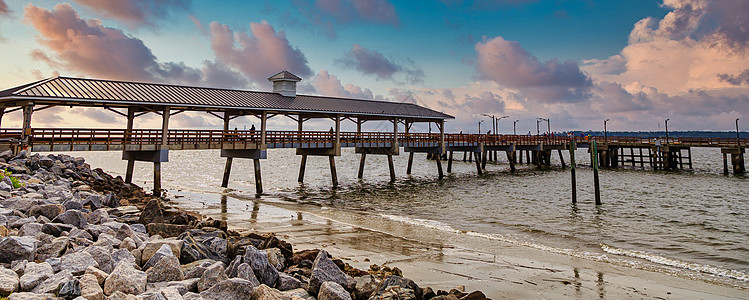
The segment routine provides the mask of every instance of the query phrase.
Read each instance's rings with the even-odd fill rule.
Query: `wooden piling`
[[[597,152],[597,147],[596,142],[594,139],[592,143],[593,157],[593,164],[592,162],[594,173],[594,182],[595,200],[595,204],[597,205],[601,205],[600,192],[599,180],[598,167],[597,156],[599,155],[595,155]]]
[[[576,143],[574,139],[572,139],[570,145],[569,154],[570,152],[570,156],[571,178],[571,183],[572,199],[572,203],[576,203],[577,201],[576,186],[576,178],[575,169],[576,165],[575,158]]]
[[[362,153],[361,156],[358,173],[358,178],[361,179],[363,178],[364,166],[365,168],[366,153]],[[387,156],[390,157],[390,155]]]
[[[463,162],[466,162],[467,160],[467,151],[464,151]]]
[[[453,151],[450,151],[449,154],[447,170],[448,173],[451,173],[452,171],[453,155]]]
[[[391,182],[395,182],[396,178],[395,173],[393,161],[393,156],[389,154],[388,153],[387,157],[389,168],[390,176],[390,180]],[[362,165],[363,167],[363,164]]]
[[[729,174],[728,167],[727,157],[727,153],[722,153],[723,157],[723,173],[724,175],[728,175]]]
[[[409,157],[407,167],[407,175],[411,175],[412,167],[413,162],[414,152],[409,152]]]
[[[557,149],[558,151],[559,158],[561,162],[562,168],[566,168],[565,162],[563,157],[562,155],[562,151],[561,149]]]
[[[261,173],[260,159],[253,159],[254,169],[255,180],[256,192],[256,196],[262,195],[263,191]]]
[[[128,183],[132,183],[132,180],[134,169],[135,160],[129,159],[131,160],[128,160],[126,172],[125,182]]]
[[[475,159],[478,175],[482,175],[482,171],[481,164],[480,160],[481,154],[480,152],[475,152],[475,155],[476,159]]]
[[[515,151],[507,151],[506,154],[507,155],[510,166],[510,172],[515,172],[516,170],[514,158]]]
[[[488,156],[491,156],[491,153],[489,151],[485,150],[481,155],[482,166],[480,167],[483,169],[485,169],[487,162]]]
[[[338,182],[335,164],[335,156],[331,155],[330,154],[329,159],[331,173],[331,177],[332,183],[334,188],[338,186]]]
[[[228,186],[228,182],[230,177],[230,175],[233,159],[232,157],[227,157],[226,162],[225,169],[223,175],[222,185],[221,186],[225,188]]]
[[[436,161],[438,171],[438,175],[440,180],[444,178],[444,176],[442,168],[441,160],[439,156],[440,155],[438,155],[435,161]]]
[[[304,183],[305,166],[306,168],[307,155],[305,154],[303,154],[301,159],[300,168],[298,179],[298,182],[302,183],[303,181]]]
[[[161,163],[159,162],[154,162],[154,184],[153,195],[157,197],[160,197],[161,193]]]

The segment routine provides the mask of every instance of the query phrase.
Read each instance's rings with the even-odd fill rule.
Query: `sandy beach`
[[[249,195],[236,195],[228,190],[228,195],[184,193],[177,191],[171,203],[185,209],[195,210],[207,216],[228,221],[230,228],[238,231],[249,230],[265,233],[273,233],[293,244],[296,250],[324,248],[337,257],[341,257],[353,266],[366,270],[371,264],[396,267],[422,287],[429,286],[435,289],[449,290],[459,285],[465,285],[467,291],[480,290],[493,299],[512,298],[553,299],[558,298],[601,298],[618,299],[641,298],[672,299],[749,299],[749,291],[724,284],[721,278],[694,275],[694,279],[648,270],[642,267],[637,268],[606,262],[578,258],[567,255],[499,241],[492,241],[373,217],[363,213],[354,213],[277,201],[266,202],[249,198],[241,199]]]

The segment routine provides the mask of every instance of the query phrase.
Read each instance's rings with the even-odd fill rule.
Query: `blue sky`
[[[0,88],[8,88],[57,74],[108,79],[146,81],[259,90],[271,89],[265,78],[285,68],[304,78],[301,93],[413,102],[457,116],[447,129],[471,131],[482,114],[511,115],[525,131],[535,127],[535,117],[552,118],[554,130],[599,130],[603,119],[613,119],[609,126],[616,130],[653,130],[668,117],[670,127],[679,130],[730,130],[736,117],[749,124],[749,49],[748,45],[749,1],[739,0],[588,1],[554,0],[436,0],[432,1],[344,0],[247,1],[130,0],[14,1],[0,0],[0,49],[5,59],[0,62]],[[74,126],[86,119],[91,126],[106,127],[116,122],[89,110],[51,110],[34,121],[40,126]],[[175,123],[185,127],[220,127],[214,119],[188,114]],[[3,124],[13,125],[17,118],[9,115]]]

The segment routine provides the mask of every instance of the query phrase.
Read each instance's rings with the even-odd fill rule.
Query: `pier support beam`
[[[126,145],[130,143],[133,126],[134,122],[135,114],[135,107],[128,107],[127,115],[127,119],[125,137],[125,143]],[[129,159],[127,165],[125,180],[126,183],[132,183],[132,180],[135,160]]]
[[[331,155],[327,157],[329,157],[329,161],[331,174],[331,178],[333,187],[336,188],[338,185],[338,181],[336,169],[335,164],[335,156]]]
[[[562,150],[560,149],[556,150],[558,151],[559,158],[561,162],[562,168],[566,168],[565,161],[564,162],[564,157],[562,155]]]
[[[451,151],[449,152],[448,163],[447,172],[450,173],[452,172],[453,156],[453,152],[455,151]]]
[[[255,178],[256,194],[260,196],[263,192],[262,180],[261,176],[261,172],[260,159],[253,159],[254,171]]]
[[[305,154],[303,154],[301,158],[300,168],[299,172],[298,181],[299,183],[303,183],[304,181],[305,168],[306,168],[307,155]]]
[[[260,159],[267,159],[267,149],[265,145],[261,145],[260,149],[221,149],[221,157],[227,157],[222,187],[228,187],[229,174],[230,174],[233,158],[240,158],[253,159],[254,169],[255,184],[257,195],[262,194],[263,190],[261,176]]]
[[[514,156],[516,151],[506,151],[507,158],[509,162],[510,166],[510,172],[513,172],[513,174],[516,170]]]
[[[733,174],[736,175],[745,174],[746,170],[744,162],[744,158],[745,148],[722,148],[721,151],[723,155],[724,174],[728,174],[728,169],[727,154],[730,154],[731,163],[732,167]]]
[[[481,152],[475,152],[476,159],[475,159],[477,171],[478,175],[482,175],[481,160]]]
[[[407,175],[411,175],[412,167],[413,162],[414,152],[409,152],[409,157],[407,167]]]
[[[223,175],[222,184],[221,186],[225,188],[228,187],[228,182],[230,177],[231,169],[233,158],[229,157],[226,159],[225,169]]]
[[[361,156],[358,173],[358,178],[361,179],[363,178],[363,175],[365,163],[366,157],[366,153],[362,153]]]
[[[170,107],[165,107],[162,113],[162,118],[161,145],[161,149],[168,149],[168,129],[170,114]],[[153,195],[160,198],[162,189],[161,184],[161,162],[157,160],[154,164],[154,186]]]
[[[333,148],[296,148],[296,154],[302,156],[299,175],[298,182],[302,183],[304,180],[304,176],[307,158],[307,156],[327,156],[329,159],[333,187],[338,187],[338,182],[337,175],[335,167],[335,161],[334,156],[341,156],[341,151],[340,144],[335,143]]]
[[[395,182],[396,178],[395,173],[393,161],[393,156],[391,155],[387,155],[388,164],[389,168],[390,176],[390,180],[391,182]]]
[[[442,168],[441,159],[439,155],[437,155],[435,160],[437,165],[438,173],[438,177],[440,180],[444,178],[443,170]]]

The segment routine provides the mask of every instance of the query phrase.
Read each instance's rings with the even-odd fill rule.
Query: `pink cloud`
[[[350,84],[343,85],[338,77],[330,74],[327,70],[321,70],[312,80],[312,84],[318,93],[326,96],[363,99],[373,99],[374,97],[372,92],[370,89],[364,88]]]
[[[191,0],[87,0],[73,0],[77,3],[82,5],[93,12],[102,16],[115,19],[127,25],[132,28],[136,28],[144,26],[153,26],[161,20],[169,16],[169,14],[178,11],[188,11],[191,5]]]
[[[230,67],[238,70],[257,84],[267,84],[267,77],[285,69],[301,77],[312,76],[313,72],[308,66],[306,57],[298,48],[291,46],[283,31],[276,32],[272,26],[265,21],[259,23],[250,23],[251,36],[243,32],[234,33],[228,26],[215,22],[210,23],[211,46],[218,60]]]
[[[9,10],[7,5],[4,0],[0,0],[0,16],[3,16],[9,14],[10,11]]]
[[[370,50],[360,46],[359,44],[354,44],[351,50],[345,53],[344,57],[337,61],[346,67],[355,69],[367,75],[374,75],[379,79],[384,79],[395,80],[393,75],[400,74],[404,74],[406,80],[412,84],[416,83],[423,82],[424,73],[422,69],[415,65],[414,61],[408,60],[402,64],[398,64],[387,58],[382,54],[375,50]]]
[[[482,78],[491,80],[504,87],[520,89],[532,99],[544,102],[560,102],[579,101],[584,97],[591,83],[588,77],[580,71],[579,66],[573,61],[560,62],[556,59],[542,62],[521,47],[518,42],[508,41],[499,36],[476,44],[475,48],[477,52],[476,66]]]
[[[392,25],[396,27],[400,26],[399,17],[393,4],[386,0],[316,0],[313,5],[309,1],[303,0],[298,0],[295,3],[299,10],[312,22],[316,25],[322,28],[328,38],[333,39],[337,38],[336,25],[350,24],[363,22],[368,23]]]

